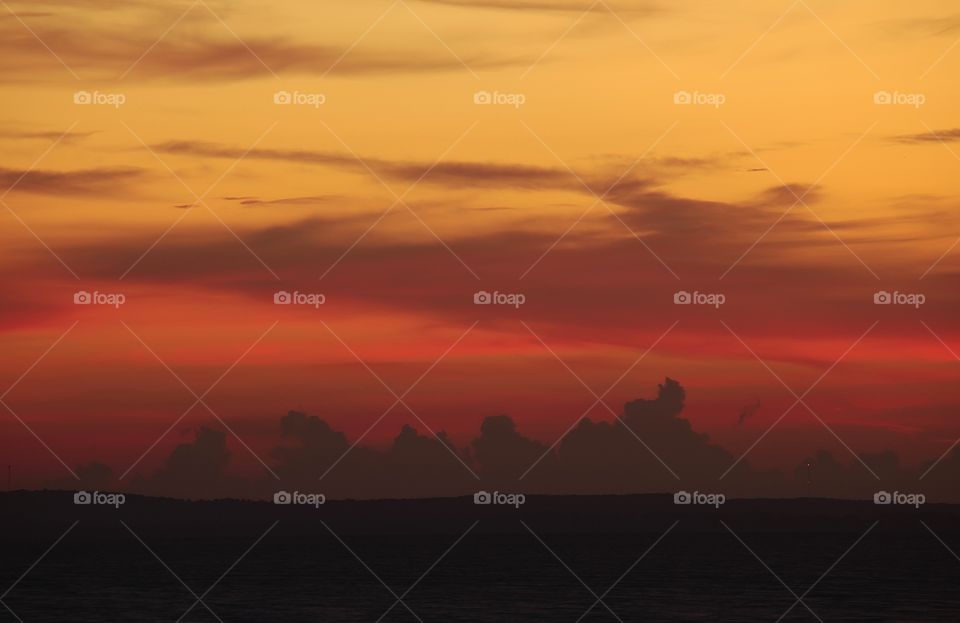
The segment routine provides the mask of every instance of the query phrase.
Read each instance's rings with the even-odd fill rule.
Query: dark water
[[[421,578],[470,524],[441,535],[374,536],[349,534],[349,526],[331,526],[357,557],[319,523],[312,537],[286,532],[282,521],[240,561],[236,562],[270,524],[242,536],[196,538],[171,536],[147,527],[137,533],[170,568],[170,572],[118,521],[115,535],[86,532],[82,522],[3,597],[0,620],[34,623],[50,621],[176,621],[190,609],[182,621],[262,622],[267,621],[430,621],[690,621],[773,622],[789,611],[782,621],[877,622],[960,621],[960,562],[919,523],[915,529],[874,530],[844,556],[865,530],[790,532],[745,531],[736,533],[763,560],[763,564],[724,527],[712,532],[686,532],[679,526],[630,569],[663,531],[611,535],[536,532],[563,563],[520,524],[515,532],[489,534],[479,525]],[[3,535],[0,583],[5,592],[60,535],[53,532],[46,538]],[[806,602],[795,606],[791,589]],[[943,532],[949,543],[957,532]],[[392,591],[405,599],[398,605]]]

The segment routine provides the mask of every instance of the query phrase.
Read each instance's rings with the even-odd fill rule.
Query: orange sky
[[[663,2],[531,0],[422,0],[276,3],[138,0],[127,4],[1,1],[0,336],[0,452],[35,481],[62,475],[63,466],[98,459],[123,469],[145,453],[146,470],[202,423],[218,425],[209,410],[190,404],[212,384],[206,404],[233,428],[241,464],[272,446],[279,416],[294,408],[320,416],[355,438],[396,399],[423,375],[405,400],[425,423],[465,441],[487,415],[510,413],[526,433],[550,443],[602,396],[615,411],[671,375],[688,387],[687,418],[736,453],[748,449],[827,370],[806,401],[832,431],[801,407],[778,424],[749,455],[758,464],[789,465],[815,448],[894,449],[909,461],[941,455],[959,436],[957,395],[960,144],[960,16],[953,2]],[[384,443],[414,416],[399,406],[368,437]],[[322,307],[274,305],[275,291],[323,293]],[[478,290],[524,294],[522,307],[474,305]],[[74,305],[76,291],[124,294],[123,306]],[[723,306],[674,305],[676,291],[724,294]],[[923,305],[874,305],[877,291],[923,294]],[[736,415],[755,402],[761,408],[741,425]],[[595,406],[587,415],[609,420],[609,411]]]

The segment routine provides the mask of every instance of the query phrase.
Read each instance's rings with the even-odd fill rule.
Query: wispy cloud
[[[144,180],[148,174],[143,170],[129,167],[101,168],[66,171],[40,170],[23,170],[0,168],[0,186],[7,188],[13,187],[15,192],[23,192],[48,195],[92,195],[111,196],[129,190],[131,186]]]
[[[904,135],[899,135],[891,138],[896,142],[906,144],[919,144],[949,142],[955,142],[960,141],[960,128],[950,128],[952,129],[936,130],[924,133]]]

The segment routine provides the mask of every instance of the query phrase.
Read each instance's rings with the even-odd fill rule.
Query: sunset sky
[[[0,281],[0,454],[24,486],[68,475],[64,467],[100,460],[118,471],[150,472],[201,425],[229,429],[238,472],[257,470],[279,437],[279,418],[292,409],[308,412],[369,445],[387,444],[404,424],[466,444],[486,416],[510,413],[523,433],[551,444],[582,416],[609,421],[628,399],[653,396],[666,375],[684,384],[692,426],[754,465],[789,468],[820,447],[849,462],[851,453],[894,449],[908,465],[940,457],[960,438],[960,333],[957,323],[960,288],[960,11],[948,0],[910,2],[545,0],[161,1],[0,0]],[[275,305],[277,291],[324,294],[323,306]],[[523,294],[523,305],[475,305],[477,291]],[[677,291],[723,294],[723,305],[676,305]],[[77,291],[124,295],[122,306],[74,304]],[[922,305],[874,304],[879,291],[922,295]]]

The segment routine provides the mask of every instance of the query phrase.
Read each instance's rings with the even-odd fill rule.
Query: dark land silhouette
[[[1,583],[12,588],[2,600],[20,620],[33,622],[174,621],[189,610],[183,621],[377,621],[556,621],[736,621],[741,623],[814,620],[934,623],[960,618],[956,586],[960,565],[949,549],[960,541],[960,506],[929,504],[918,509],[842,500],[733,500],[720,507],[675,505],[671,495],[589,496],[530,496],[522,507],[474,504],[473,496],[441,499],[329,501],[317,508],[244,500],[190,501],[130,495],[123,506],[74,505],[72,491],[0,493]]]

